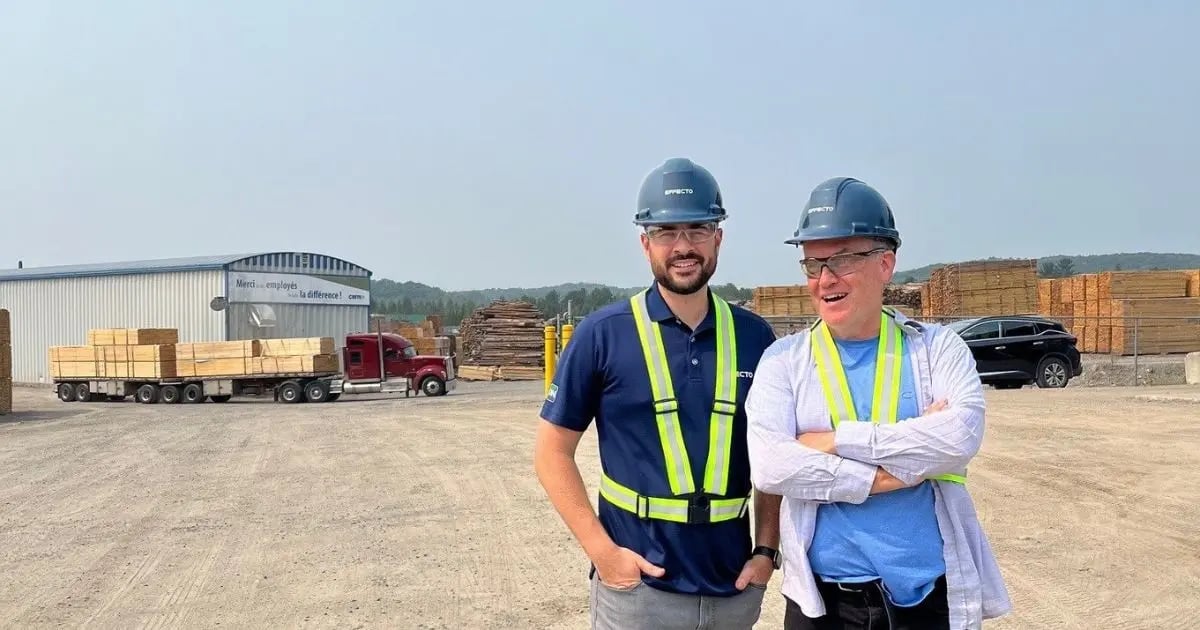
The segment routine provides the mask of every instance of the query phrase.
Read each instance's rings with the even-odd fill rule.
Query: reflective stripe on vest
[[[712,498],[705,503],[697,504],[684,497],[699,494],[692,473],[690,460],[683,437],[678,406],[659,325],[649,315],[646,303],[647,292],[643,291],[630,298],[641,347],[650,380],[657,427],[671,491],[676,498],[648,497],[624,486],[602,473],[600,492],[612,504],[643,517],[682,522],[695,522],[696,515],[690,513],[698,504],[705,515],[702,520],[716,522],[740,518],[748,507],[748,496],[733,498]],[[724,497],[727,491],[733,422],[736,411],[736,338],[732,313],[728,303],[714,294],[717,346],[715,394],[709,427],[710,447],[706,463],[702,493],[711,497]]]
[[[889,423],[897,423],[904,352],[903,331],[886,310],[881,315],[880,334],[872,401],[872,422],[879,423],[881,416],[885,417]],[[818,369],[818,374],[835,429],[841,421],[858,422],[857,413],[837,347],[825,323],[819,320],[811,329],[811,336],[813,353]],[[930,478],[955,483],[966,483],[966,470],[956,473],[939,475]]]

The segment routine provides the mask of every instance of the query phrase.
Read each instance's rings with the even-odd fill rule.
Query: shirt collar
[[[661,295],[659,283],[655,281],[651,286],[647,294],[647,311],[652,320],[659,323],[676,319],[676,317]],[[698,333],[715,327],[715,315],[711,289],[707,286],[705,290],[708,297],[708,308],[705,317],[699,325],[693,332]]]

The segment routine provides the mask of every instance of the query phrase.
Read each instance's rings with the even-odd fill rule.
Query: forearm
[[[589,499],[585,485],[572,455],[553,451],[538,454],[535,465],[536,474],[551,503],[589,558],[594,558],[615,544],[602,526]]]
[[[759,491],[796,499],[830,502],[860,503],[866,499],[875,480],[876,466],[820,452],[801,445],[792,437],[751,428],[749,439],[753,484]]]
[[[754,495],[755,535],[755,544],[776,549],[780,547],[780,526],[779,519],[782,496],[770,494],[755,490]]]
[[[983,409],[972,406],[957,406],[925,416],[892,424],[864,422],[840,424],[835,433],[835,451],[838,455],[870,465],[886,467],[891,472],[903,477],[925,477],[963,469],[977,453],[982,441],[983,427]]]

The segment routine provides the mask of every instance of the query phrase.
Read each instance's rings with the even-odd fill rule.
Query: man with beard
[[[889,203],[873,188],[852,178],[834,178],[813,190],[790,243],[803,248],[802,266],[819,320],[807,329],[779,340],[763,355],[748,402],[750,454],[755,488],[783,495],[785,629],[792,630],[885,628],[923,630],[981,628],[982,620],[1003,614],[1011,608],[1004,583],[967,491],[967,468],[983,439],[985,402],[974,359],[965,342],[948,327],[917,322],[883,305],[884,290],[894,273],[900,238]]]
[[[716,296],[707,286],[716,269],[726,213],[717,183],[707,170],[687,159],[667,160],[646,177],[639,192],[635,223],[644,229],[639,239],[656,282],[628,299],[600,308],[581,321],[562,355],[541,412],[535,447],[535,470],[549,499],[591,562],[590,608],[592,628],[681,630],[701,628],[750,629],[759,618],[765,587],[778,564],[778,497],[752,492],[745,434],[744,400],[759,357],[776,337],[765,320]],[[593,510],[574,457],[580,437],[595,420],[601,467],[598,516]],[[751,538],[750,502],[754,510],[755,532]]]

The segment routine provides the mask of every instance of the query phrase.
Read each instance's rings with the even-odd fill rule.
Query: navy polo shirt
[[[601,308],[581,321],[559,359],[551,390],[542,407],[542,418],[557,425],[582,432],[595,420],[602,469],[615,481],[645,495],[667,497],[672,495],[652,404],[652,390],[630,303],[625,300]],[[598,497],[598,518],[616,544],[633,550],[666,571],[661,578],[642,575],[648,585],[672,592],[721,596],[739,593],[734,583],[753,549],[749,516],[719,523],[689,524],[641,518]],[[649,316],[659,323],[679,409],[680,424],[697,490],[702,490],[709,445],[710,423],[715,387],[716,352],[715,313],[711,303],[705,320],[693,332],[673,315],[654,284],[646,297]],[[746,309],[731,305],[736,337],[737,370],[736,389],[737,410],[732,437],[727,496],[748,496],[752,487],[746,441],[747,421],[743,406],[759,357],[776,338],[768,322]]]

